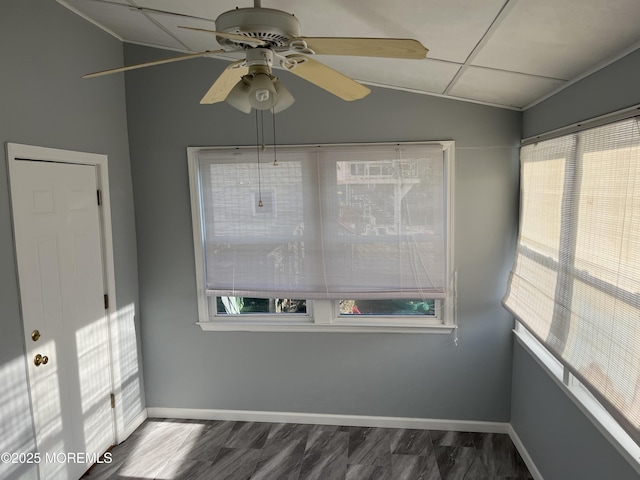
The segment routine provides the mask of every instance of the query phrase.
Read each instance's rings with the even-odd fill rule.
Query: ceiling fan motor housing
[[[288,50],[289,40],[300,36],[300,24],[297,18],[292,14],[279,10],[263,8],[239,8],[221,14],[215,21],[217,31],[242,35],[252,38],[257,38],[268,43],[270,47],[276,50]],[[220,46],[238,49],[246,48],[246,44],[225,38],[215,37]]]

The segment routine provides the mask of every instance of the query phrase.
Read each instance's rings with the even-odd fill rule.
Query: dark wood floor
[[[532,478],[508,435],[421,430],[246,422],[148,419],[128,440],[111,450],[112,462],[97,465],[82,479],[89,480],[121,479],[126,480],[158,479],[167,480],[450,480],[459,479],[482,480],[516,480]]]

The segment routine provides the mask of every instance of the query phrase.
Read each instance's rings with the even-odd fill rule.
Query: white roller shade
[[[198,156],[204,238],[206,288],[209,294],[256,297],[287,298],[444,298],[446,282],[446,250],[445,173],[443,151],[440,145],[402,144],[278,147],[278,166],[272,165],[273,153],[269,148],[261,152],[261,164],[258,168],[256,149],[214,149],[201,151]],[[257,206],[261,197],[263,206]]]

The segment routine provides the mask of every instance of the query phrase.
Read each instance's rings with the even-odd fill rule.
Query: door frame
[[[102,197],[99,222],[100,226],[102,258],[104,277],[104,282],[109,300],[108,307],[105,312],[108,321],[109,351],[111,390],[115,397],[115,407],[113,413],[114,432],[115,436],[113,440],[114,444],[118,444],[126,438],[122,392],[122,382],[119,358],[123,358],[120,354],[118,324],[118,311],[116,294],[110,199],[108,167],[108,155],[12,143],[6,144],[9,179],[17,161],[26,160],[60,163],[90,165],[96,168],[96,182]],[[33,422],[33,405],[30,398],[30,407]]]

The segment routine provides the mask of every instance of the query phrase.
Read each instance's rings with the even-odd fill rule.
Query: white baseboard
[[[124,429],[122,433],[118,439],[118,443],[121,443],[129,437],[148,417],[148,412],[146,408],[145,408],[132,420],[129,423]]]
[[[168,408],[154,407],[147,408],[149,418],[171,418],[211,420],[249,421],[279,423],[294,423],[351,426],[397,428],[440,430],[508,434],[510,427],[509,423],[431,419],[403,417],[365,416],[356,415],[316,414],[283,412],[203,409]]]
[[[523,443],[511,424],[509,424],[508,433],[511,439],[527,467],[532,476],[534,480],[544,480],[540,472],[537,468],[532,458],[529,454]]]

